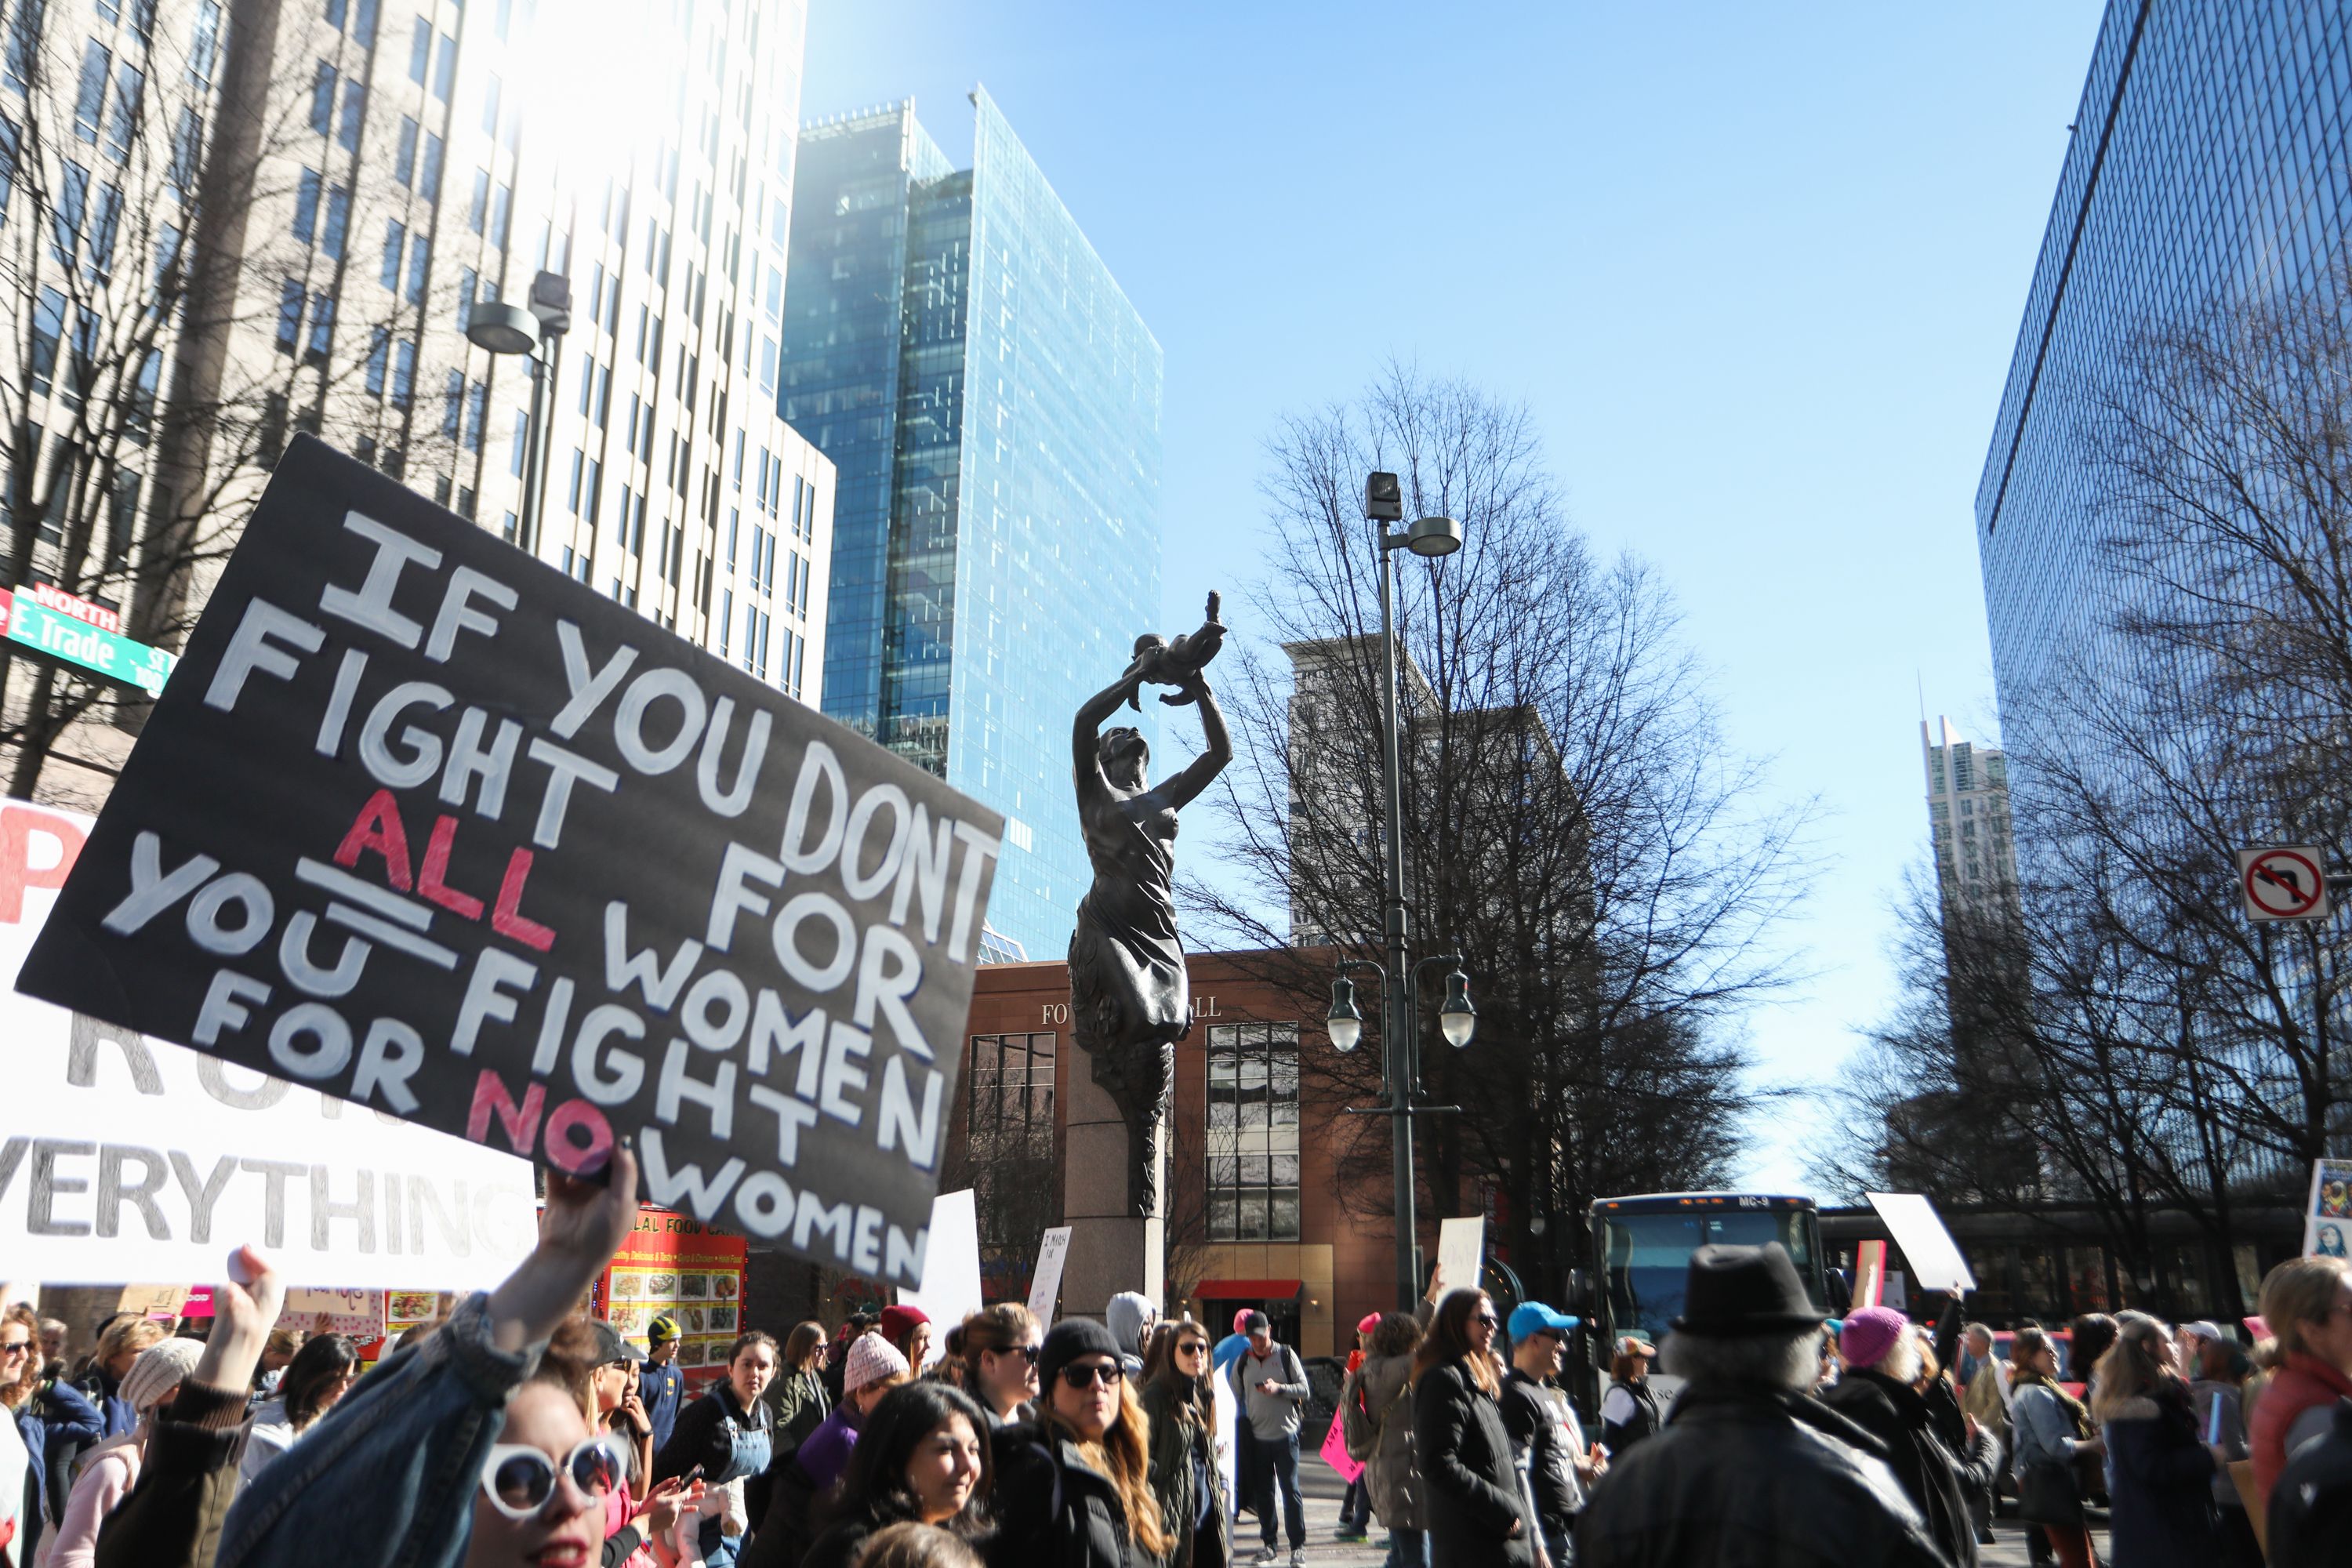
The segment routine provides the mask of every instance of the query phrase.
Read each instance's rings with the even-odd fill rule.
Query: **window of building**
[[[409,68],[410,79],[420,87],[425,84],[429,68],[433,32],[429,21],[420,16],[415,21]]]
[[[352,81],[344,85],[340,126],[337,137],[339,144],[347,151],[356,152],[359,148],[365,113],[366,88],[362,82]]]
[[[314,132],[324,136],[331,128],[333,105],[338,75],[336,68],[328,61],[320,60],[317,62],[310,108],[310,125]]]
[[[335,303],[332,296],[323,291],[313,291],[310,299],[311,326],[306,359],[311,363],[325,363],[329,353],[335,313]]]
[[[286,280],[281,285],[280,311],[277,334],[277,346],[279,353],[290,357],[296,354],[300,341],[300,326],[307,292],[300,281]]]
[[[95,143],[98,139],[112,64],[111,51],[95,39],[88,40],[78,87],[74,120],[75,133],[79,140]]]
[[[414,117],[403,115],[400,122],[395,160],[395,176],[399,184],[405,188],[414,188],[421,126]]]
[[[1053,1032],[973,1036],[966,1083],[966,1128],[982,1251],[1002,1250],[1026,1264],[1034,1254],[1034,1234],[1060,1221],[1061,1184],[1055,1161],[1056,1036]]]
[[[305,167],[299,172],[295,209],[291,231],[294,237],[308,245],[315,244],[317,221],[322,189],[322,178],[318,171]]]
[[[107,154],[117,163],[127,163],[143,95],[144,75],[139,68],[124,61],[117,69],[106,141]]]
[[[388,220],[382,263],[381,282],[387,290],[396,290],[399,285],[406,235],[405,226],[399,219]]]
[[[446,102],[450,99],[453,90],[457,46],[453,38],[444,35],[437,38],[433,89],[435,98]]]
[[[425,134],[418,189],[425,200],[437,202],[440,195],[445,147],[444,138],[429,132]]]
[[[1209,1026],[1207,1033],[1208,1107],[1206,1138],[1212,1240],[1297,1240],[1299,1237],[1298,1051],[1296,1024],[1249,1023]]]
[[[322,254],[330,259],[340,259],[342,256],[351,207],[351,193],[347,187],[336,186],[329,190],[320,247]]]
[[[218,0],[199,0],[195,24],[186,58],[188,79],[194,85],[210,88],[217,61],[223,9]],[[37,12],[38,7],[28,6],[22,9]]]

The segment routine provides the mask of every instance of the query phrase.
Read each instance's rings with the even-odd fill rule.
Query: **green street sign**
[[[157,697],[179,657],[68,616],[35,600],[30,594],[21,591],[4,596],[6,640],[62,664]]]

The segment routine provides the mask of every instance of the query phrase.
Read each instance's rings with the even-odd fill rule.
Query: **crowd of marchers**
[[[635,1219],[635,1167],[624,1151],[604,1187],[551,1176],[539,1246],[501,1285],[409,1333],[369,1373],[339,1334],[295,1343],[273,1330],[284,1292],[266,1258],[240,1248],[201,1342],[133,1316],[109,1322],[78,1372],[58,1359],[64,1330],[17,1306],[1,1315],[0,1559],[15,1568],[1228,1568],[1254,1515],[1259,1563],[1307,1560],[1298,1452],[1310,1394],[1304,1365],[1254,1312],[1221,1338],[1132,1294],[1046,1331],[1018,1304],[989,1306],[944,1331],[905,1305],[842,1326],[741,1335],[722,1380],[689,1398],[667,1321],[650,1325],[648,1357],[577,1307]],[[2342,1561],[2352,1494],[2352,1265],[2326,1258],[2284,1263],[2266,1281],[2251,1355],[2210,1322],[2175,1329],[2137,1312],[2015,1333],[2005,1357],[1954,1309],[1932,1327],[1874,1306],[1828,1321],[1780,1247],[1705,1247],[1691,1258],[1684,1308],[1662,1347],[1620,1340],[1593,1438],[1556,1385],[1577,1321],[1529,1301],[1502,1320],[1485,1293],[1462,1289],[1362,1321],[1335,1417],[1358,1476],[1342,1508],[1343,1538],[1386,1527],[1390,1568],[1974,1564],[2000,1492],[2014,1491],[2040,1561],[2095,1563],[2094,1510],[2105,1507],[2113,1564],[2305,1564]],[[1653,1358],[1681,1384],[1663,1401],[1648,1380]],[[2087,1388],[2063,1380],[2063,1344],[2089,1370]]]

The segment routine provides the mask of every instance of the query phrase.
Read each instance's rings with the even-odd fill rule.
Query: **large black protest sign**
[[[601,1169],[616,1137],[635,1134],[649,1199],[874,1278],[917,1285],[1002,819],[937,780],[318,442],[303,439],[280,464],[19,977],[26,994],[572,1171]]]

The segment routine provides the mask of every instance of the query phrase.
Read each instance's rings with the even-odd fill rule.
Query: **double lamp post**
[[[1360,1040],[1363,1022],[1349,972],[1370,973],[1377,976],[1385,1103],[1347,1113],[1388,1116],[1392,1129],[1397,1296],[1399,1310],[1412,1312],[1422,1294],[1418,1257],[1412,1122],[1415,1116],[1456,1113],[1459,1107],[1422,1104],[1419,1063],[1419,986],[1424,971],[1447,969],[1438,1023],[1447,1042],[1457,1049],[1470,1043],[1477,1019],[1458,956],[1451,953],[1412,958],[1404,879],[1397,645],[1394,631],[1392,552],[1402,548],[1431,561],[1454,553],[1463,543],[1460,524],[1446,517],[1423,517],[1398,533],[1388,529],[1403,519],[1401,482],[1394,473],[1374,471],[1367,478],[1365,518],[1377,525],[1382,677],[1385,831],[1384,962],[1345,960],[1332,984],[1327,1026],[1334,1050],[1350,1053]]]

